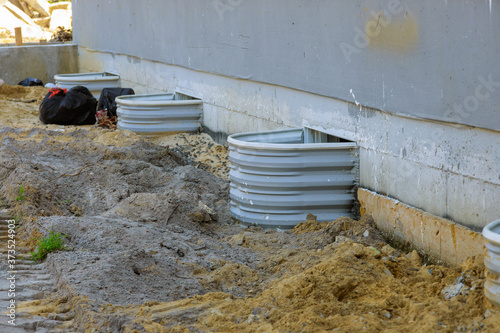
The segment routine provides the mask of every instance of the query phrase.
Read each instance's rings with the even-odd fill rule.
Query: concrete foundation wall
[[[132,87],[139,93],[176,90],[204,99],[204,125],[213,132],[230,134],[240,132],[307,126],[357,142],[360,147],[361,161],[360,186],[381,193],[438,216],[445,217],[476,230],[500,216],[500,132],[453,124],[399,116],[334,99],[279,86],[226,77],[112,52],[102,52],[80,46],[80,72],[99,71],[108,71],[120,73],[123,87]]]
[[[6,84],[15,85],[22,80],[28,77],[33,77],[42,80],[44,84],[54,81],[53,77],[57,74],[74,73],[78,71],[78,50],[76,45],[64,45],[58,44],[56,45],[49,45],[0,47],[0,77]]]
[[[472,0],[468,1],[402,0],[326,0],[318,1],[296,0],[137,0],[73,0],[73,17],[75,42],[79,45],[97,50],[114,52],[204,72],[282,86],[350,102],[394,114],[464,124],[500,131],[500,69],[498,65],[500,25],[500,7],[498,1]]]

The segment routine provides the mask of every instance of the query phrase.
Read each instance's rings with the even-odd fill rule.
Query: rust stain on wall
[[[406,15],[403,17],[397,17],[387,18],[382,13],[379,17],[370,19],[365,26],[365,32],[370,41],[369,42],[369,47],[375,49],[381,49],[401,53],[407,52],[415,48],[419,41],[419,27],[417,21],[412,16]]]
[[[456,236],[455,225],[451,224],[450,226],[452,238],[453,243],[455,250],[457,247],[457,241]]]

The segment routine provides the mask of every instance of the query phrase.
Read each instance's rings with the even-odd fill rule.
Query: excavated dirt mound
[[[229,215],[229,196],[227,148],[214,143],[205,135],[178,134],[170,136],[147,137],[124,131],[107,130],[94,127],[46,126],[37,121],[36,102],[9,101],[0,98],[0,117],[7,119],[0,128],[0,171],[2,208],[7,208],[24,223],[18,231],[19,245],[35,248],[36,240],[54,231],[64,234],[66,250],[49,253],[46,263],[59,290],[43,299],[24,302],[18,310],[26,314],[59,320],[61,332],[432,332],[498,332],[500,316],[490,308],[483,295],[484,267],[482,258],[470,258],[459,267],[446,267],[424,262],[416,250],[407,253],[387,245],[370,215],[357,220],[342,218],[335,221],[318,221],[312,214],[294,229],[285,232],[238,226]],[[16,100],[37,92],[27,88]],[[8,111],[17,106],[17,118]]]
[[[177,134],[164,136],[152,136],[147,139],[160,145],[169,147],[183,157],[187,163],[194,165],[199,168],[210,172],[225,180],[229,179],[228,147],[214,143],[210,136],[204,133],[196,134],[181,133]]]
[[[0,100],[4,100],[14,102],[35,103],[34,105],[37,107],[43,99],[48,92],[48,88],[43,87],[39,86],[33,87],[26,87],[17,85],[15,86],[11,86],[6,84],[0,85]]]
[[[172,225],[161,226],[155,223],[132,222],[125,218],[112,219],[100,217],[46,217],[38,220],[37,227],[43,230],[57,230],[67,236],[71,251],[64,251],[52,254],[49,260],[60,283],[70,286],[75,294],[88,296],[95,304],[115,304],[119,305],[138,304],[153,300],[164,302],[206,293],[201,280],[194,274],[195,270],[209,270],[213,268],[212,263],[230,258],[243,265],[250,264],[255,261],[255,256],[239,248],[233,248],[227,244],[221,243],[202,227],[186,223],[186,226]]]
[[[48,89],[43,87],[34,87],[12,86],[4,84],[5,85],[0,85],[0,114],[1,124],[5,126],[13,126],[20,125],[26,128],[41,125],[38,119],[39,105],[48,91]]]

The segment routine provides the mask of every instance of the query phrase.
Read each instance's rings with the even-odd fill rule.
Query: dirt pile
[[[48,92],[48,88],[38,86],[36,87],[11,86],[6,84],[0,85],[0,100],[3,100],[13,102],[36,103],[35,106],[38,107],[38,105],[43,99]]]
[[[440,330],[449,331],[460,328],[468,330],[485,328],[491,331],[495,329],[494,323],[479,323],[485,310],[481,302],[482,296],[481,279],[482,273],[481,265],[471,260],[474,269],[464,273],[464,268],[458,270],[436,266],[425,266],[420,263],[417,255],[391,255],[392,251],[385,252],[350,241],[329,245],[316,254],[318,262],[297,274],[288,274],[270,284],[264,291],[255,298],[235,299],[228,297],[222,298],[201,314],[195,328],[208,330],[248,332],[265,331],[335,331],[350,332],[365,331],[369,332],[388,331],[419,331],[426,332]],[[468,292],[445,301],[441,293],[446,286],[452,285],[463,275],[474,276],[469,282]],[[209,294],[199,301],[212,302]]]
[[[3,126],[13,126],[20,124],[24,127],[31,127],[41,124],[38,120],[38,112],[39,104],[49,89],[42,87],[33,87],[11,86],[5,84],[0,86],[0,117]]]
[[[0,175],[2,196],[5,203],[11,205],[15,214],[24,216],[35,215],[39,216],[62,215],[99,215],[112,216],[129,215],[140,220],[157,221],[165,219],[165,223],[179,223],[197,211],[200,204],[212,213],[212,220],[228,219],[227,204],[228,183],[195,167],[179,165],[179,158],[169,149],[140,140],[132,142],[126,146],[103,145],[94,142],[100,130],[87,131],[83,130],[74,130],[65,135],[61,133],[42,129],[21,130],[3,128],[0,132]],[[26,200],[16,200],[22,186]],[[63,140],[56,139],[64,136]]]
[[[310,242],[314,242],[318,248],[323,247],[335,241],[341,241],[344,239],[351,239],[363,244],[374,246],[382,246],[386,244],[382,234],[377,228],[375,222],[371,216],[367,215],[363,216],[359,221],[346,217],[342,217],[334,221],[329,222],[325,221],[321,222],[317,221],[316,216],[309,214],[306,221],[299,224],[294,228],[294,233],[298,235],[302,235],[302,238],[306,239]]]
[[[228,180],[229,176],[228,147],[214,143],[210,136],[204,133],[198,134],[181,133],[177,134],[162,136],[151,136],[149,139],[153,142],[160,145],[169,147],[174,151],[178,153],[185,158],[186,162],[216,175],[220,178]]]
[[[75,308],[92,307],[86,313],[87,318],[75,318],[73,323],[78,322],[88,329],[92,328],[111,327],[110,320],[120,321],[119,328],[111,332],[170,332],[193,331],[242,332],[287,331],[298,332],[307,331],[372,332],[430,331],[459,332],[497,332],[499,317],[487,311],[484,304],[482,287],[484,270],[481,260],[474,258],[467,261],[459,268],[451,268],[422,264],[416,251],[409,254],[401,253],[387,245],[382,249],[362,245],[351,240],[344,240],[327,246],[319,250],[303,250],[298,253],[283,253],[276,255],[277,263],[291,269],[278,278],[273,273],[262,268],[256,270],[245,266],[225,263],[221,268],[214,268],[224,283],[234,285],[250,283],[264,278],[264,287],[254,294],[238,297],[228,292],[212,292],[170,302],[148,301],[141,305],[120,306],[109,304],[95,306],[91,301],[80,301]],[[43,310],[49,302],[36,305],[27,303],[33,314]],[[264,243],[267,238],[262,230],[258,238]],[[452,289],[461,291],[446,296],[447,291]],[[271,252],[260,254],[266,257],[275,257]],[[309,261],[301,262],[304,257],[311,257]],[[127,258],[119,258],[127,264]],[[181,285],[174,290],[183,290]],[[285,254],[289,260],[282,260]]]

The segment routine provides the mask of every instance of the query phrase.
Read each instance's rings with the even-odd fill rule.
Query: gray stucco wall
[[[477,229],[500,217],[500,137],[497,105],[499,96],[500,74],[492,59],[498,52],[499,43],[489,34],[497,31],[499,25],[492,24],[490,32],[480,35],[481,27],[497,17],[498,9],[494,3],[490,14],[488,1],[448,2],[448,9],[440,2],[422,1],[416,10],[414,1],[403,2],[415,16],[389,36],[398,43],[373,41],[364,47],[355,40],[356,26],[363,28],[370,21],[364,13],[370,12],[375,2],[357,2],[359,8],[336,1],[320,1],[312,6],[310,1],[226,1],[224,7],[217,1],[112,1],[74,0],[74,34],[79,47],[80,72],[110,70],[120,74],[123,86],[130,86],[140,93],[176,90],[202,98],[204,102],[204,126],[215,132],[231,133],[301,126],[308,126],[358,142],[361,156],[361,186],[392,197],[429,212]],[[303,24],[299,32],[282,23],[281,17],[295,18]],[[359,48],[347,60],[340,46],[341,41]],[[346,33],[342,35],[334,29],[329,33],[321,32],[327,21]],[[458,54],[450,47],[452,43],[469,45]],[[410,38],[411,44],[396,33],[402,29]],[[450,70],[456,71],[449,82],[443,79]],[[433,11],[444,14],[432,24]],[[389,2],[376,2],[377,8],[389,6]],[[453,104],[459,105],[455,111],[446,113]],[[459,124],[481,125],[484,129]],[[481,8],[488,11],[487,17],[480,13]],[[243,31],[256,33],[247,38]],[[307,57],[314,50],[318,50],[314,57]],[[443,20],[455,23],[446,27]],[[301,51],[303,60],[294,56]],[[429,121],[429,117],[447,121]],[[358,9],[353,17],[352,7]]]
[[[0,77],[7,84],[14,85],[28,77],[34,77],[42,80],[44,84],[50,82],[54,82],[53,78],[55,74],[74,73],[78,71],[78,49],[76,45],[68,45],[56,44],[54,45],[44,45],[26,46],[18,47],[14,46],[10,47],[0,47]]]
[[[500,130],[500,66],[498,62],[500,55],[500,7],[498,1],[372,0],[343,1],[339,0],[308,1],[304,0],[182,0],[107,1],[85,0],[74,0],[74,19],[76,43],[88,48],[119,53],[226,76],[279,85],[347,101],[392,113],[465,124],[496,130]]]

